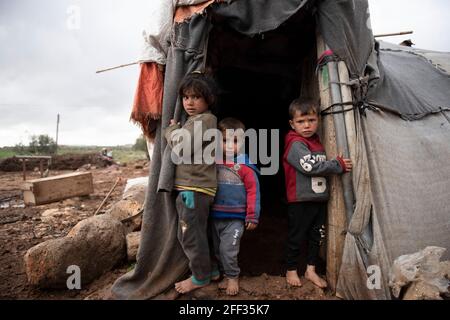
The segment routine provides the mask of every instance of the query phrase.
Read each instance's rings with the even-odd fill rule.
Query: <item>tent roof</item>
[[[450,111],[450,77],[447,71],[450,58],[450,54],[418,49],[381,42],[378,51],[378,57],[379,79],[373,79],[373,85],[369,88],[368,97],[369,103],[395,113],[407,120],[418,120],[430,114],[441,112],[443,110]]]

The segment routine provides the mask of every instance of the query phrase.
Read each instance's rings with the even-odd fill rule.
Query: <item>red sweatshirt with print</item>
[[[339,157],[335,159],[327,161],[325,150],[317,134],[309,138],[302,137],[292,130],[286,135],[285,142],[285,148],[283,156],[283,164],[285,175],[285,179],[288,203],[301,202],[326,202],[329,198],[329,193],[326,176],[336,174],[341,174],[345,172],[345,164],[342,158]]]

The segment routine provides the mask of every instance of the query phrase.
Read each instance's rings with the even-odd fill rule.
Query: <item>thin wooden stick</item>
[[[413,34],[413,31],[407,31],[403,32],[394,33],[382,34],[376,35],[374,36],[375,38],[380,37],[384,37],[395,36],[402,35]]]
[[[105,69],[96,71],[97,74],[100,73],[109,71],[125,67],[135,65],[141,63],[139,62],[140,61],[131,63],[118,66]]]
[[[96,211],[95,210],[94,216],[97,215],[106,202],[108,198],[109,198],[111,194],[117,186],[119,182],[120,182],[122,178],[120,177],[118,177],[114,185],[104,199]]]

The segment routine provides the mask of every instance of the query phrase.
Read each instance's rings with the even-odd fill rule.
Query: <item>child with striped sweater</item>
[[[236,295],[239,291],[239,278],[240,270],[238,264],[238,256],[241,238],[245,229],[250,231],[255,229],[259,223],[260,207],[260,193],[258,177],[259,172],[255,165],[251,164],[247,155],[240,152],[244,141],[243,133],[246,127],[239,120],[232,118],[227,118],[218,123],[218,129],[222,132],[224,157],[223,161],[217,161],[217,178],[218,188],[210,214],[210,219],[215,257],[219,265],[219,270],[224,273],[224,280],[219,284],[219,288],[226,289],[227,295]]]

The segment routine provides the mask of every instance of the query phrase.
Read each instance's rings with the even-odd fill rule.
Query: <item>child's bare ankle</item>
[[[227,287],[226,291],[227,295],[234,296],[238,294],[239,292],[239,278],[229,278],[227,283]]]
[[[293,270],[289,271],[289,269],[286,273],[286,281],[288,285],[296,287],[301,287],[302,285],[300,278],[296,270]]]
[[[310,281],[316,286],[322,289],[324,289],[328,286],[327,282],[323,279],[316,273],[315,266],[312,266],[308,265],[305,274],[305,278]]]

